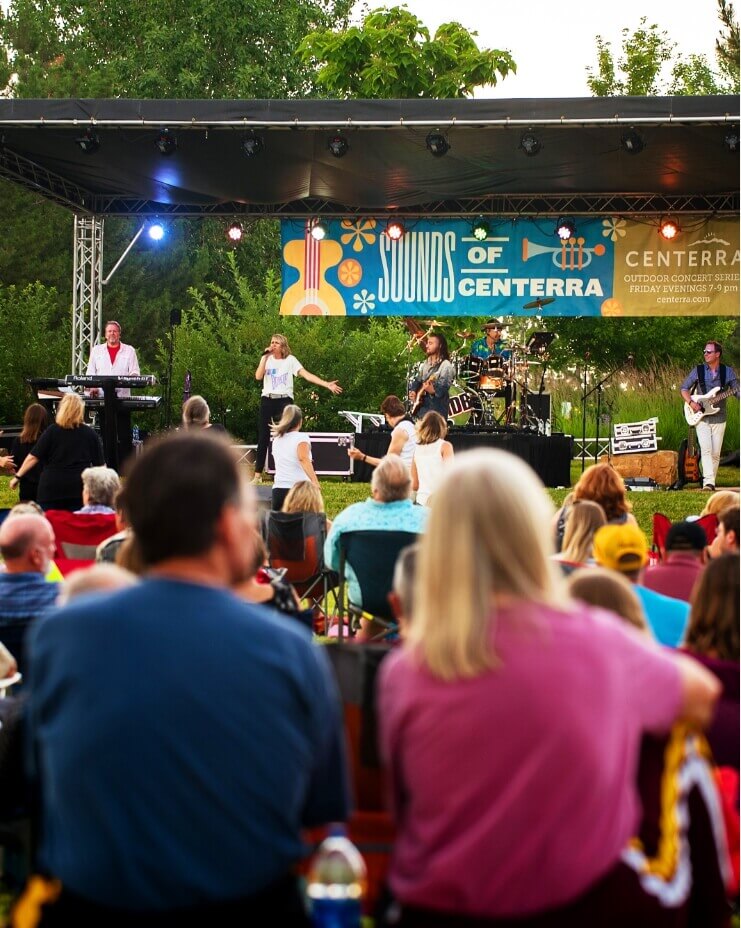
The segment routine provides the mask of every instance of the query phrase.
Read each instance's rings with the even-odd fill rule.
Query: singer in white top
[[[287,339],[283,335],[275,334],[271,338],[270,344],[263,352],[255,372],[255,379],[263,382],[258,425],[258,442],[255,467],[255,482],[260,482],[265,464],[270,437],[271,423],[279,420],[287,406],[292,403],[294,397],[293,380],[296,375],[335,394],[342,393],[342,389],[337,380],[327,381],[306,370],[291,352]]]
[[[91,352],[87,368],[87,375],[105,375],[137,376],[141,373],[135,349],[130,345],[121,342],[121,326],[117,321],[111,320],[106,323],[104,331],[105,337],[105,343],[94,346]],[[119,388],[116,393],[120,397],[130,397],[130,390],[126,388]],[[91,390],[91,394],[96,395],[100,390]]]

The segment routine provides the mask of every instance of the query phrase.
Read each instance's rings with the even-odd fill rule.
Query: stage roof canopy
[[[133,216],[228,216],[385,215],[394,211],[407,215],[533,215],[554,213],[657,214],[674,212],[734,215],[739,211],[739,98],[735,96],[480,100],[26,100],[0,100],[0,175],[82,214]],[[432,154],[427,143],[430,132],[442,136],[450,149],[443,155]],[[343,157],[334,156],[327,145],[331,136],[340,134],[349,146]],[[166,128],[177,146],[171,154],[163,154],[156,143]],[[523,135],[533,136],[537,154],[525,153]],[[250,157],[243,151],[246,139],[263,150]],[[624,135],[632,134],[632,151],[625,147]]]

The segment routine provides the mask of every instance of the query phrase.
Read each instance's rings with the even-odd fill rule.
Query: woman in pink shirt
[[[554,509],[535,473],[510,453],[481,450],[456,456],[437,491],[420,551],[413,613],[404,645],[383,662],[378,690],[381,748],[390,778],[397,832],[389,883],[401,907],[401,926],[501,925],[509,918],[524,918],[523,925],[561,923],[538,918],[563,911],[568,925],[580,925],[579,901],[597,892],[589,907],[589,925],[665,925],[653,919],[681,896],[682,879],[663,894],[643,886],[638,856],[623,861],[623,854],[640,821],[640,802],[634,782],[644,732],[666,733],[677,719],[706,725],[720,689],[714,677],[689,658],[663,650],[607,613],[565,598],[547,529]],[[606,907],[599,894],[610,879],[618,881]],[[641,922],[633,896],[650,915]]]

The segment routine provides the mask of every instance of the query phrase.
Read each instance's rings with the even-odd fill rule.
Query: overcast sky
[[[611,43],[615,57],[621,52],[621,29],[636,30],[642,16],[646,16],[649,24],[656,23],[678,46],[677,54],[706,54],[712,68],[716,69],[714,46],[720,29],[715,0],[544,0],[406,0],[406,6],[434,32],[441,23],[456,20],[468,29],[478,31],[478,46],[510,51],[517,65],[518,73],[501,80],[496,87],[477,92],[475,96],[498,97],[554,97],[591,96],[586,81],[586,67],[596,67],[596,36],[600,35]],[[370,8],[396,5],[369,0]]]

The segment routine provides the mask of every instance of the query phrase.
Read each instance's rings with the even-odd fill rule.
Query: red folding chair
[[[54,531],[56,543],[55,561],[61,573],[66,576],[78,569],[89,566],[95,561],[96,550],[99,543],[117,532],[115,514],[77,514],[63,510],[49,510],[44,513]]]
[[[670,518],[661,513],[653,513],[653,528],[652,551],[659,561],[664,560],[666,537],[672,522]],[[708,545],[712,544],[716,534],[718,521],[716,515],[711,513],[696,520],[703,529],[705,533]]]

